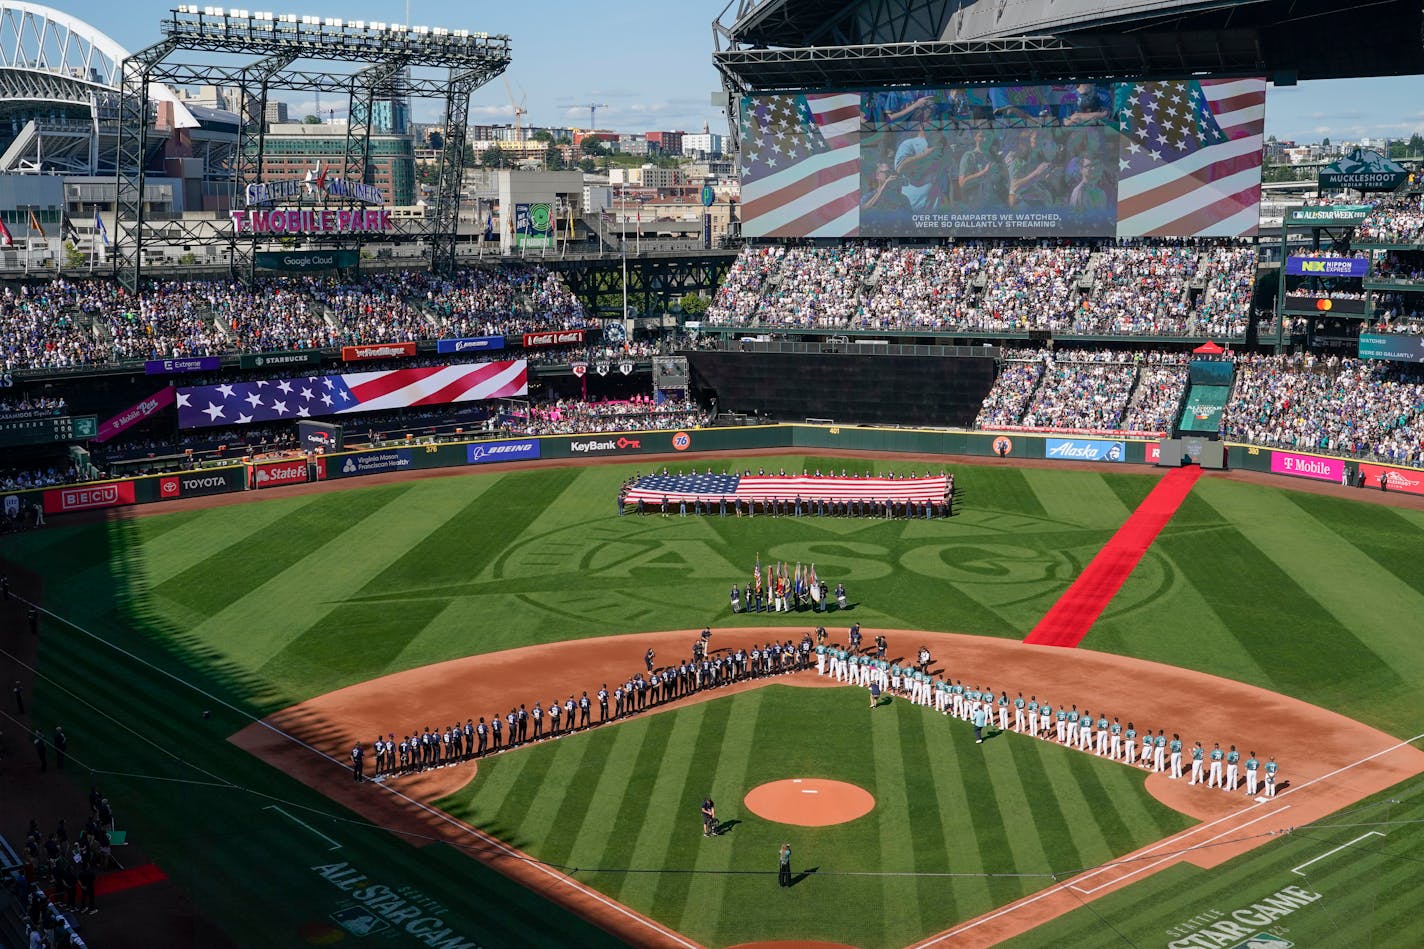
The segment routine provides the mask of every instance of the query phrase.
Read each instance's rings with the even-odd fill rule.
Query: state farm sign
[[[308,479],[308,467],[306,461],[298,460],[253,465],[253,483],[256,488],[261,489],[299,483],[306,483]]]
[[[523,346],[527,348],[582,343],[585,339],[585,329],[529,333],[523,334]]]
[[[46,491],[43,497],[43,508],[48,514],[107,508],[135,503],[135,492],[133,481],[124,481],[104,484],[68,487]]]

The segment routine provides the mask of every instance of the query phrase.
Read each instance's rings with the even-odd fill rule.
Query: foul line
[[[1091,888],[1085,889],[1079,886],[1077,882],[1068,882],[1068,886],[1085,895],[1090,895],[1123,882],[1133,876],[1147,871],[1181,856],[1181,852],[1174,852],[1151,863],[1141,865],[1115,879]],[[1191,846],[1193,850],[1203,848],[1221,838],[1281,813],[1290,808],[1289,804],[1257,817],[1242,824],[1231,827],[1209,838],[1205,841]],[[1115,863],[1093,870],[1078,879],[1084,881],[1096,875],[1122,867],[1122,863]],[[1199,825],[1184,833],[1187,837],[1194,831],[1205,829],[1212,825]],[[1162,843],[1152,849],[1158,849]],[[1228,815],[1232,817],[1239,815]]]
[[[400,791],[383,783],[375,786],[406,801],[423,811],[500,851],[507,856],[546,875],[553,881],[567,886],[624,916],[688,949],[702,949],[697,944],[689,941],[658,923],[538,862],[479,830],[419,801]],[[86,629],[73,621],[57,614],[42,605],[28,601],[12,593],[14,598],[146,667],[230,710],[239,716],[260,725],[280,737],[324,759],[345,772],[346,766],[336,758],[262,719],[187,681],[175,674]]]
[[[1387,835],[1376,831],[1370,831],[1352,840],[1291,869],[1290,872],[1303,877],[1308,875],[1300,872],[1305,868],[1372,836],[1383,837]]]
[[[329,850],[335,850],[339,849],[343,846],[334,839],[317,830],[309,824],[293,815],[278,805],[269,805],[263,810],[274,810],[292,820],[333,845]]]
[[[1029,906],[1061,892],[1073,893],[1075,881],[1066,881],[1061,884],[1051,887],[956,928],[948,930],[928,940],[911,944],[916,949],[927,949],[944,941]],[[1424,739],[1424,732],[1411,738],[1397,743],[1352,763],[1282,792],[1280,798],[1305,788]],[[1161,841],[1145,852],[1149,853],[1162,848],[1178,838],[1209,828],[1230,819],[1241,816],[1263,805],[1254,804],[1242,811],[1187,830]],[[1094,873],[1103,871],[1119,864],[1114,863],[1095,869]]]

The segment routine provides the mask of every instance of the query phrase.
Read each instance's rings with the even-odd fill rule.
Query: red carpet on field
[[[95,881],[95,896],[102,896],[166,880],[166,875],[156,864],[148,863],[126,869],[100,875]]]
[[[1160,531],[1180,506],[1201,474],[1201,468],[1194,465],[1175,469],[1166,474],[1025,639],[1026,643],[1072,648],[1078,645],[1135,568]]]

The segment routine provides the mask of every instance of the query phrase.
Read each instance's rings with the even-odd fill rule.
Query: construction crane
[[[513,110],[515,125],[514,141],[522,141],[521,126],[522,116],[529,114],[524,106],[527,99],[527,92],[516,102],[512,88],[506,76],[504,82],[509,100]]]
[[[601,103],[590,103],[585,106],[589,109],[590,115],[589,131],[597,130],[596,119],[596,111],[600,108],[608,108],[607,104]],[[586,107],[581,104],[577,107]]]

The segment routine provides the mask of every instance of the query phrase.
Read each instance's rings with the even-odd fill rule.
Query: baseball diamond
[[[335,482],[259,494],[183,498],[160,514],[97,519],[13,537],[6,552],[26,595],[42,605],[35,703],[63,718],[73,756],[124,812],[146,852],[234,940],[298,944],[355,926],[438,945],[600,944],[728,946],[779,939],[861,946],[1095,943],[1105,926],[1187,947],[1238,933],[1326,933],[1338,907],[1393,907],[1420,800],[1418,664],[1405,615],[1424,587],[1406,551],[1424,510],[1285,488],[1239,474],[1198,479],[1073,649],[1022,642],[1151,494],[1158,476],[1075,462],[990,463],[940,456],[931,462],[955,475],[953,517],[620,517],[607,501],[638,468],[629,464],[512,462],[444,478],[391,470],[354,487]],[[1145,734],[1165,732],[1280,766],[1276,797],[1188,785],[1096,743],[1037,736],[1014,716],[1017,695],[1045,709],[1077,707]],[[724,589],[750,580],[753,564],[804,563],[848,591],[845,607],[734,614]],[[779,819],[754,801],[758,789],[796,781],[852,785],[866,802],[832,823]],[[760,453],[750,466],[795,470],[851,466],[906,478],[926,461],[888,453],[845,457]],[[373,747],[425,732],[461,739],[464,725],[500,720],[501,743],[438,748],[424,764]],[[791,889],[773,892],[777,847],[792,844]],[[716,802],[716,832],[708,839],[694,813],[704,797]],[[1392,910],[1357,919],[1387,944]],[[255,871],[244,886],[216,885],[232,862]],[[979,745],[969,694],[988,704]],[[195,833],[214,842],[210,857],[182,843]],[[869,708],[866,684],[883,674],[883,695]],[[1343,591],[1327,577],[1348,568],[1356,586]],[[254,897],[268,901],[260,921],[241,910]],[[852,665],[846,630],[855,625],[862,645]]]

